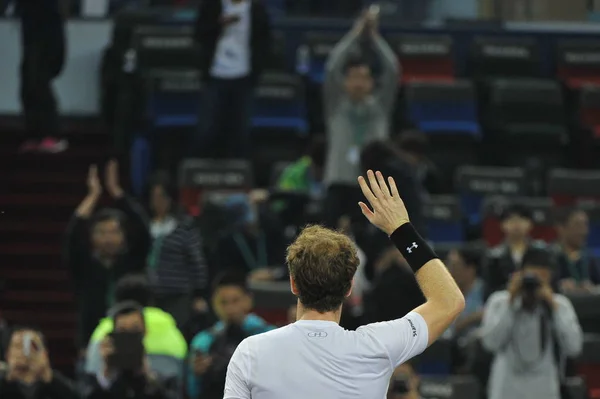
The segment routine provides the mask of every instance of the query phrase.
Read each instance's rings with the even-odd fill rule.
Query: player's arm
[[[415,272],[417,281],[426,299],[426,303],[417,308],[413,311],[421,316],[427,327],[428,345],[437,340],[463,310],[465,304],[463,295],[444,264],[437,257],[433,251],[410,224],[408,215],[393,178],[389,177],[387,184],[381,172],[374,173],[369,170],[367,174],[368,182],[363,177],[359,177],[359,184],[371,207],[370,209],[364,202],[359,204],[364,215],[373,224],[388,234],[393,242]]]
[[[224,399],[251,399],[251,391],[249,386],[248,377],[250,366],[250,352],[247,340],[243,340],[237,347],[230,361],[227,369],[224,393]]]

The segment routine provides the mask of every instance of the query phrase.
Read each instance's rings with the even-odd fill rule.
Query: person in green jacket
[[[311,141],[308,149],[307,154],[285,168],[279,177],[276,188],[282,191],[290,191],[307,193],[312,197],[320,198],[324,193],[324,188],[322,183],[325,163],[326,151],[326,142],[324,136],[315,136]]]
[[[144,317],[146,325],[146,334],[144,340],[144,345],[150,364],[150,368],[162,378],[176,378],[180,381],[183,374],[184,361],[187,355],[187,343],[183,335],[177,327],[174,318],[169,314],[158,308],[150,306],[151,302],[151,292],[149,284],[145,276],[136,274],[126,276],[118,281],[115,292],[116,302],[134,301],[144,308]],[[99,349],[101,340],[113,331],[113,320],[107,317],[102,319],[93,333],[87,350],[85,366],[85,372],[89,374],[95,374],[103,367]]]

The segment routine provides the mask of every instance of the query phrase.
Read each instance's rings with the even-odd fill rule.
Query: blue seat
[[[163,71],[160,75],[154,76],[150,83],[151,87],[148,96],[146,110],[146,114],[150,124],[153,129],[191,127],[197,126],[199,109],[201,85],[199,75],[196,71]]]
[[[426,220],[427,232],[427,236],[428,240],[435,244],[436,243],[463,242],[465,238],[465,233],[462,221],[462,213],[459,201],[453,196],[432,196],[425,205],[424,212]]]
[[[255,111],[252,120],[252,124],[253,128],[275,130],[290,131],[303,136],[308,133],[309,128],[307,118],[304,97],[304,91],[299,77],[293,74],[268,72],[264,74],[258,87],[256,93]]]
[[[150,174],[152,160],[151,157],[152,152],[150,146],[149,140],[145,137],[141,135],[137,135],[133,140],[130,152],[130,169],[132,190],[135,195],[139,197],[143,195],[143,191],[148,180],[149,172]]]
[[[477,139],[481,136],[481,130],[478,120],[475,92],[472,83],[465,81],[455,82],[417,82],[409,84],[407,88],[407,109],[410,120],[419,127],[421,131],[431,134],[450,134],[467,135]]]
[[[307,32],[303,41],[308,45],[310,54],[310,70],[308,75],[311,82],[321,84],[324,82],[326,65],[329,55],[335,46],[341,39],[344,35],[341,33],[327,32]]]

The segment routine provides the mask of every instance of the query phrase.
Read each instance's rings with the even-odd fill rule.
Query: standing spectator
[[[13,330],[10,337],[6,355],[7,369],[0,376],[0,397],[8,399],[75,399],[79,397],[73,383],[51,368],[48,353],[44,344],[42,334],[31,328],[21,327]]]
[[[563,210],[559,213],[557,222],[558,240],[554,248],[558,265],[558,276],[561,290],[566,293],[579,292],[593,292],[598,284],[600,286],[600,269],[597,261],[589,251],[587,247],[587,242],[589,234],[589,219],[587,214],[584,210],[574,207]]]
[[[57,153],[66,150],[68,146],[68,142],[60,137],[59,117],[56,100],[52,86],[52,81],[60,74],[63,67],[65,56],[65,38],[63,12],[67,2],[63,0],[20,0],[16,2],[18,12],[21,18],[22,46],[21,81],[21,99],[26,128],[29,138],[21,147],[21,151],[40,151],[52,153]]]
[[[171,314],[175,319],[179,328],[184,327],[190,318],[194,301],[200,301],[206,306],[205,300],[208,276],[208,271],[203,253],[201,239],[192,217],[176,215],[175,191],[167,177],[158,178],[150,185],[150,206],[151,214],[150,231],[153,241],[148,260],[148,270],[155,293],[155,300],[156,306]]]
[[[469,248],[461,248],[450,251],[448,258],[446,263],[452,275],[455,279],[465,298],[465,308],[461,314],[449,329],[451,331],[454,338],[468,335],[472,331],[480,325],[483,316],[484,298],[484,284],[478,275],[479,264],[481,259],[481,255],[474,250]]]
[[[389,137],[390,114],[395,100],[399,72],[397,60],[391,48],[379,34],[376,16],[370,12],[358,20],[353,30],[344,37],[333,50],[326,65],[326,73],[324,86],[325,108],[329,149],[325,178],[328,183],[355,183],[355,176],[359,174],[360,148],[366,143],[374,139],[384,139]],[[376,83],[371,68],[366,59],[358,56],[360,40],[365,37],[373,47],[380,59],[382,71]]]
[[[539,399],[560,399],[563,366],[566,358],[576,356],[580,353],[583,343],[583,336],[579,322],[570,301],[564,296],[554,293],[551,286],[553,261],[547,250],[531,249],[524,256],[522,270],[514,273],[506,290],[494,293],[486,303],[481,331],[483,347],[495,354],[488,386],[488,399],[522,398]]]
[[[213,306],[218,316],[220,321],[211,328],[200,333],[192,340],[190,347],[192,354],[190,367],[191,371],[188,377],[188,394],[191,399],[206,398],[204,399],[222,398],[224,388],[227,365],[237,346],[244,338],[274,329],[258,316],[251,313],[253,305],[251,297],[244,274],[229,273],[220,275],[215,281],[213,292]]]
[[[152,306],[152,293],[146,277],[141,274],[132,274],[124,277],[118,281],[115,291],[115,303],[134,302],[143,308],[143,315],[145,326],[144,346],[151,370],[163,379],[179,378],[183,367],[183,362],[187,354],[187,343],[184,337],[176,325],[172,316],[160,309]],[[87,351],[85,367],[85,373],[96,375],[101,369],[102,361],[100,350],[101,343],[114,329],[113,317],[104,317],[93,332]]]
[[[142,208],[131,198],[126,195],[119,182],[117,161],[109,161],[106,170],[106,178],[105,187],[114,201],[115,209],[104,209],[94,213],[97,204],[102,194],[102,189],[96,166],[91,166],[88,175],[88,194],[78,207],[70,221],[67,233],[65,260],[74,278],[77,291],[79,314],[79,326],[78,343],[81,348],[85,348],[92,332],[113,302],[115,284],[119,278],[130,272],[139,272],[145,269],[149,245],[149,234],[147,218]]]
[[[524,254],[532,247],[536,248],[545,247],[544,242],[532,241],[530,234],[533,227],[533,222],[531,212],[526,206],[516,204],[512,204],[504,210],[501,216],[501,227],[504,234],[504,243],[490,250],[484,258],[483,270],[486,289],[486,300],[493,292],[504,289],[512,273],[521,269]]]
[[[196,25],[195,36],[201,51],[201,72],[204,80],[200,134],[195,143],[194,155],[212,158],[216,155],[215,147],[223,146],[225,151],[217,155],[232,158],[244,158],[248,156],[249,144],[249,127],[252,109],[254,88],[270,55],[271,39],[271,29],[266,7],[259,0],[203,0],[200,4]]]
[[[346,201],[352,203],[354,207],[360,196],[356,182],[356,176],[361,175],[360,160],[361,149],[370,141],[389,138],[390,120],[398,86],[399,68],[395,54],[378,32],[376,13],[369,12],[360,18],[353,29],[336,46],[331,53],[327,62],[324,89],[324,100],[328,145],[328,152],[325,170],[325,183],[329,188],[326,212],[331,215],[330,223],[334,225],[342,214],[339,213],[339,204]],[[359,58],[356,54],[360,47],[361,39],[365,39],[374,50],[380,60],[381,68],[380,75],[376,82],[366,58]]]
[[[162,381],[150,370],[148,359],[142,348],[142,340],[145,333],[145,323],[143,313],[143,309],[134,303],[123,303],[117,304],[111,312],[114,324],[115,334],[121,334],[130,340],[128,347],[123,347],[118,344],[116,335],[107,336],[102,341],[100,351],[103,362],[101,370],[95,375],[91,376],[90,384],[85,388],[85,399],[120,399],[124,398],[145,399],[166,399],[177,393],[174,389],[171,393]],[[139,347],[138,353],[132,350],[132,347]],[[137,339],[138,343],[134,343],[133,339]],[[127,365],[119,362],[127,362]],[[127,358],[123,356],[126,352]]]

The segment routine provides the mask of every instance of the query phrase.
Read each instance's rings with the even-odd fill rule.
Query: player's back
[[[273,331],[248,338],[240,346],[233,361],[245,378],[243,382],[249,390],[253,399],[301,399],[312,398],[337,399],[366,398],[381,399],[386,396],[389,379],[396,366],[423,351],[427,344],[427,326],[421,316],[415,313],[411,313],[404,318],[390,322],[367,325],[355,331],[344,330],[337,323],[326,321],[303,320]],[[234,387],[226,387],[225,398],[237,398]]]

